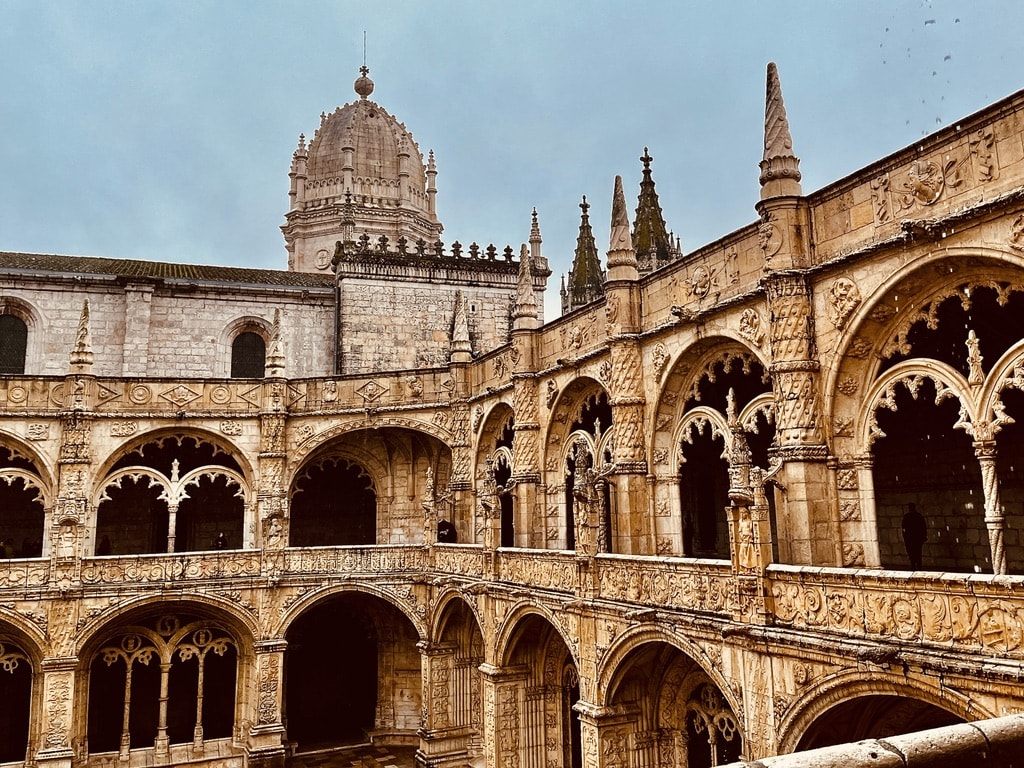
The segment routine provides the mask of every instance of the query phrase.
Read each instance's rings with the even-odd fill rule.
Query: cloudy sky
[[[655,180],[668,222],[687,252],[753,221],[762,138],[766,63],[777,61],[806,193],[818,188],[1024,87],[1020,40],[1024,11],[1020,0],[788,0],[542,1],[440,0],[433,2],[318,0],[283,2],[0,0],[0,251],[76,254],[283,269],[287,263],[280,227],[287,204],[289,161],[300,133],[313,134],[321,114],[353,99],[366,31],[366,60],[377,87],[372,98],[408,125],[423,151],[434,148],[439,172],[438,208],[447,242],[517,244],[528,238],[531,208],[536,207],[555,280],[569,267],[578,230],[580,195],[587,194],[600,250],[607,247],[613,177],[621,173],[633,209],[644,147],[650,146]]]

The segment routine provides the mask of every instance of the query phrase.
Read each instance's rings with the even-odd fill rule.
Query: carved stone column
[[[248,754],[247,759],[250,768],[283,768],[285,761],[284,737],[285,733],[282,721],[284,653],[288,644],[283,638],[258,641],[255,645],[255,677],[257,688],[253,725],[250,729],[246,746]]]
[[[287,490],[282,481],[287,460],[286,441],[287,411],[286,393],[288,385],[284,379],[269,378],[264,381],[262,396],[263,400],[260,416],[260,448],[258,456],[260,479],[256,500],[263,548],[271,554],[264,559],[264,567],[276,572],[280,566],[281,549],[287,546],[290,523],[287,507]]]
[[[827,466],[828,450],[822,437],[818,374],[820,367],[816,354],[810,285],[804,276],[794,272],[772,273],[765,278],[771,323],[770,328],[772,362],[769,369],[772,378],[776,408],[776,446],[773,450],[773,459],[784,464],[779,478],[786,489],[784,509],[779,510],[778,521],[782,561],[796,564],[833,566],[841,564],[840,551],[841,540],[837,517],[832,511],[835,505],[832,478]]]
[[[469,696],[471,692],[458,685],[456,666],[456,649],[454,645],[419,642],[417,646],[421,655],[422,691],[423,710],[421,726],[418,730],[420,745],[416,755],[416,765],[432,768],[439,768],[443,766],[466,765],[471,730],[466,723],[460,723],[460,716],[465,710],[465,703],[459,700],[460,696]]]
[[[1004,575],[1008,572],[1004,540],[1005,522],[1004,513],[1000,499],[999,486],[996,468],[997,450],[995,441],[981,441],[972,443],[980,466],[983,485],[985,512],[985,521],[988,532],[993,574]]]
[[[648,766],[649,753],[637,754],[634,736],[639,709],[634,706],[620,706],[600,707],[581,701],[575,706],[580,715],[581,728],[583,768],[626,768]]]
[[[480,668],[483,678],[483,696],[484,712],[483,725],[485,750],[485,768],[525,768],[526,763],[524,759],[525,745],[523,730],[523,715],[525,703],[525,691],[526,671],[521,669],[506,669],[483,663]]]
[[[75,734],[75,729],[72,706],[75,699],[75,671],[79,663],[77,657],[46,658],[41,663],[42,679],[41,691],[43,704],[40,713],[42,720],[41,724],[39,748],[35,755],[36,763],[42,768],[70,768],[73,757],[72,745]]]
[[[532,355],[520,353],[516,369],[512,374],[514,422],[513,457],[512,475],[515,512],[514,526],[516,547],[529,547],[531,523],[538,512],[538,490],[541,482],[540,453],[539,387],[537,377],[529,370],[532,365]],[[522,348],[532,349],[532,331],[530,337],[513,341]]]
[[[93,419],[91,405],[95,387],[94,376],[75,374],[65,379],[65,410],[61,416],[61,438],[57,500],[50,520],[49,547],[53,572],[51,582],[63,591],[78,585],[85,537],[85,523],[90,518],[85,487],[92,470],[91,440]]]

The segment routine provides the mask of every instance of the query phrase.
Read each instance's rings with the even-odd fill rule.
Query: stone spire
[[[610,243],[607,255],[608,279],[612,281],[623,280],[636,280],[639,275],[637,256],[631,236],[621,176],[615,176],[612,206]]]
[[[531,260],[535,261],[541,257],[541,249],[542,239],[538,219],[537,209],[533,207],[531,230],[529,237]]]
[[[774,62],[767,64],[767,76],[764,145],[764,154],[760,166],[761,199],[784,196],[802,196],[800,181],[799,159],[795,156],[777,68]]]
[[[666,264],[678,257],[673,241],[669,236],[651,172],[651,164],[653,160],[645,146],[643,155],[640,159],[644,167],[633,230],[632,241],[637,257],[641,272],[646,273]]]
[[[522,244],[516,297],[512,312],[513,330],[532,329],[538,327],[538,307],[533,285],[532,258],[526,244]]]
[[[89,299],[84,299],[74,346],[70,356],[71,369],[73,373],[87,374],[91,373],[93,362],[93,355],[90,326],[90,310]]]
[[[272,378],[280,378],[284,377],[285,367],[285,359],[282,346],[281,337],[281,324],[280,309],[275,309],[273,325],[271,331],[271,335],[266,356],[265,377]]]
[[[451,363],[469,363],[472,359],[472,349],[470,339],[468,322],[467,299],[463,291],[457,291],[455,295],[453,329],[452,328],[450,359]]]
[[[570,311],[604,297],[604,276],[588,215],[589,205],[584,195],[580,207],[582,211],[578,238],[572,267],[569,274],[567,290],[562,303],[562,313]]]

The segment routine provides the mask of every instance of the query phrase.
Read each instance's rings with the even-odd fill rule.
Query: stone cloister
[[[616,180],[600,296],[543,325],[539,290],[547,276],[537,215],[520,253],[392,251],[388,234],[372,254],[358,227],[385,229],[384,184],[354,200],[341,183],[305,179],[334,127],[296,151],[285,235],[296,274],[249,270],[224,288],[222,272],[158,277],[156,269],[9,253],[0,267],[0,317],[17,318],[9,342],[24,352],[0,382],[0,763],[54,768],[186,764],[284,766],[295,755],[362,742],[415,746],[420,765],[502,768],[696,768],[1018,713],[1024,703],[1024,94],[1017,94],[810,196],[804,194],[775,69],[770,67],[758,221],[690,254],[637,253],[620,178]],[[379,355],[361,303],[350,316],[341,297],[378,290],[392,302],[412,295],[433,314],[383,316]],[[254,333],[265,343],[262,376],[230,377],[231,338]],[[437,233],[431,154],[413,205],[423,232]],[[401,140],[394,171],[409,185],[419,149]],[[347,143],[329,173],[360,177]],[[343,233],[332,250],[322,220],[332,210]],[[328,188],[333,200],[302,208],[304,198]],[[123,351],[143,345],[148,363]],[[173,335],[156,320],[176,316]]]

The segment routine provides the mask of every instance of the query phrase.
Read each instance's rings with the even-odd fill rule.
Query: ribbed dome
[[[352,149],[352,175],[361,181],[382,181],[397,185],[401,168],[399,154],[404,151],[410,156],[407,165],[410,184],[423,192],[426,182],[423,158],[410,133],[401,123],[376,103],[364,98],[339,108],[324,118],[310,145],[308,165],[308,177],[311,182],[337,178],[344,174],[346,162],[346,149]]]

